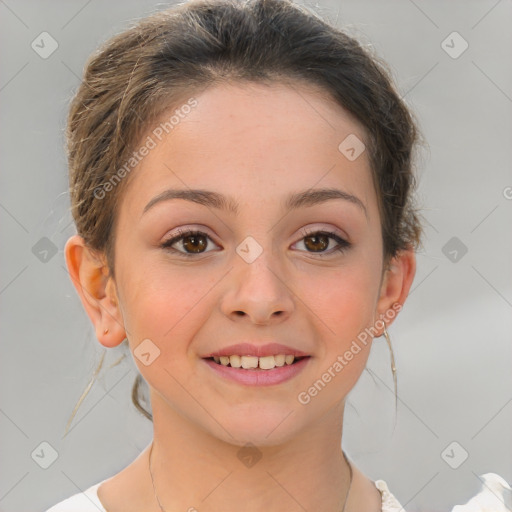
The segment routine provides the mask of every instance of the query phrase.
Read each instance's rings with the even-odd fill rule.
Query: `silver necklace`
[[[161,503],[156,492],[155,484],[153,475],[151,467],[151,460],[153,447],[153,443],[152,441],[149,456],[149,470],[151,478],[154,494],[160,508],[161,512],[166,512]],[[342,449],[343,456],[349,467],[350,476],[349,485],[343,506],[341,512],[345,512],[345,507],[347,502],[351,487],[353,475],[351,465],[347,458],[345,454]]]

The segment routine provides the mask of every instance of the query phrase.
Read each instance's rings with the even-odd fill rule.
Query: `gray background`
[[[376,339],[367,368],[350,397],[345,416],[344,450],[371,479],[383,478],[408,511],[447,510],[470,497],[480,489],[478,475],[493,471],[512,482],[511,282],[512,152],[511,1],[499,1],[333,0],[320,2],[318,12],[370,46],[389,63],[400,90],[417,115],[429,146],[419,164],[419,198],[427,224],[424,250],[419,251],[417,274],[405,307],[390,329],[398,369],[399,401],[395,427],[393,385],[385,339]],[[0,290],[1,331],[0,472],[0,511],[41,510],[120,471],[134,459],[151,440],[152,425],[131,406],[130,393],[136,369],[130,355],[108,370],[124,353],[109,349],[103,369],[75,418],[70,433],[63,439],[65,426],[104,349],[98,342],[65,268],[63,248],[74,227],[70,222],[63,132],[68,103],[79,82],[85,60],[101,41],[127,26],[128,22],[160,9],[167,4],[137,0],[112,2],[65,0],[48,2],[0,0],[0,157],[1,161],[0,214],[2,232]],[[30,45],[43,30],[49,33],[60,45],[48,59],[41,58]],[[470,44],[467,50],[455,59],[440,44],[455,30]],[[47,470],[40,467],[43,458],[30,455],[46,440],[59,455]],[[452,441],[459,443],[450,454],[452,466],[460,463],[465,449],[469,457],[455,470],[441,456]],[[43,248],[55,246],[56,253],[42,253]],[[452,52],[461,48],[461,41],[454,40]]]

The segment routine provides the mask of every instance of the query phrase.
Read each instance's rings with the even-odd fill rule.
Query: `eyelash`
[[[313,235],[324,235],[332,239],[338,243],[338,247],[333,250],[332,249],[328,252],[318,252],[320,253],[308,252],[311,254],[322,257],[330,255],[334,252],[338,251],[342,253],[351,248],[352,244],[339,236],[335,232],[320,230],[307,230],[302,230],[303,238],[309,237]],[[204,232],[196,230],[178,230],[179,234],[163,242],[160,246],[161,248],[166,249],[186,258],[197,256],[206,253],[190,253],[182,252],[172,248],[175,243],[185,238],[196,236],[204,236],[210,240],[212,239]]]

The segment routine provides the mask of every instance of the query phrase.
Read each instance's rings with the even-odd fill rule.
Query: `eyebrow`
[[[176,199],[181,199],[197,203],[208,207],[227,211],[235,215],[239,214],[239,204],[230,196],[226,196],[217,192],[197,189],[167,189],[150,200],[143,210],[142,216],[155,205],[161,202]],[[309,207],[320,204],[333,199],[340,199],[351,203],[362,209],[366,217],[368,216],[366,208],[362,201],[357,197],[340,189],[330,188],[322,188],[320,189],[311,189],[304,191],[290,194],[286,199],[283,205],[287,211],[304,207]]]

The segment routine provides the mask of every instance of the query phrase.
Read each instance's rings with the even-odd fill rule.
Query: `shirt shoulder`
[[[378,490],[380,491],[382,499],[382,512],[405,512],[405,510],[399,502],[395,497],[390,491],[387,484],[384,480],[376,480],[374,483]]]
[[[90,487],[83,492],[75,494],[68,498],[56,504],[44,512],[106,512],[98,497],[97,490],[104,480]]]

